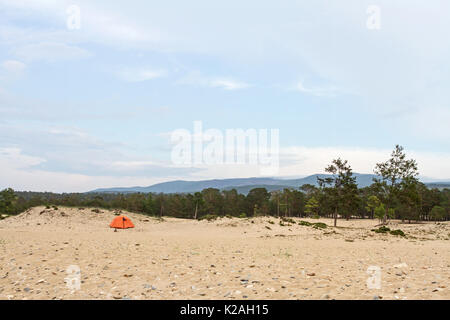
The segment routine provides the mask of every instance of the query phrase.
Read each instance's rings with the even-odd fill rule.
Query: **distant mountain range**
[[[265,188],[269,191],[281,190],[285,188],[291,188],[298,189],[301,185],[309,184],[317,186],[317,177],[323,178],[332,176],[325,174],[317,174],[296,179],[268,178],[250,178],[222,179],[195,181],[187,181],[179,180],[155,184],[147,187],[106,188],[98,189],[89,192],[104,193],[193,193],[208,188],[215,188],[221,190],[227,190],[236,189],[239,193],[246,194],[253,188]],[[362,174],[354,173],[359,188],[371,185],[377,176],[372,174]],[[450,188],[450,182],[430,182],[425,185],[434,188]]]

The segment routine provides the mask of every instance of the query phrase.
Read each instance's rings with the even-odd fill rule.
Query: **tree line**
[[[264,188],[254,188],[246,195],[238,193],[236,189],[224,190],[209,188],[193,193],[164,194],[146,193],[74,193],[60,194],[44,192],[16,192],[10,188],[0,192],[0,213],[10,215],[18,214],[32,207],[43,205],[48,206],[95,207],[109,209],[125,210],[153,216],[199,219],[229,216],[242,218],[259,216],[333,218],[336,226],[338,218],[361,218],[378,219],[384,224],[390,219],[400,219],[404,221],[441,221],[450,219],[450,189],[430,189],[417,180],[418,172],[416,160],[406,158],[403,148],[397,145],[387,161],[376,165],[374,172],[380,178],[374,179],[374,183],[368,187],[358,188],[356,180],[348,161],[339,158],[332,161],[325,171],[331,175],[325,178],[318,178],[317,186],[306,184],[297,189],[291,188],[269,192]]]

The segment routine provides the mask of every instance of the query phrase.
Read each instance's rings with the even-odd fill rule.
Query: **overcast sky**
[[[176,179],[192,180],[258,176],[259,171],[247,166],[201,165],[194,167],[179,167],[171,162],[170,132],[179,129],[193,130],[193,121],[202,121],[204,129],[280,129],[280,176],[298,176],[320,173],[333,158],[340,156],[349,160],[355,172],[372,173],[375,163],[387,159],[395,144],[403,144],[408,155],[418,160],[421,176],[436,179],[450,179],[450,40],[450,1],[436,1],[261,1],[131,1],[0,0],[0,188],[11,187],[20,190],[68,192],[89,190],[100,187],[146,185]],[[368,19],[373,18],[370,4],[379,9],[379,29],[368,28]],[[80,24],[74,18],[80,9]]]

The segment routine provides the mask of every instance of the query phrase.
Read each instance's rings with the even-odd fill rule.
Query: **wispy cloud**
[[[2,168],[26,169],[27,169],[45,162],[45,159],[39,157],[31,156],[23,154],[21,149],[16,147],[9,147],[7,148],[0,148],[0,164]]]
[[[8,81],[20,79],[21,77],[24,73],[26,69],[26,65],[22,62],[15,60],[7,60],[0,64],[0,81]],[[0,93],[1,95],[1,91],[0,89]]]
[[[162,69],[140,68],[121,68],[113,72],[117,77],[122,80],[128,82],[140,82],[160,78],[168,76],[168,71]]]
[[[293,89],[302,93],[319,97],[331,97],[335,96],[339,93],[341,92],[338,88],[333,86],[323,87],[316,87],[312,86],[310,87],[306,87],[304,83],[300,80],[294,87]]]
[[[4,61],[1,65],[3,69],[9,72],[17,73],[18,72],[22,72],[25,70],[26,66],[25,64],[19,61],[15,60],[6,60],[8,61]]]
[[[66,27],[68,15],[67,10],[68,6],[74,5],[73,1],[62,0],[58,1],[40,0],[29,1],[23,0],[0,0],[0,6],[6,13],[7,19],[0,29],[0,38],[15,44],[33,41],[37,42],[46,41],[64,42],[73,44],[85,41],[92,43],[104,44],[116,47],[124,47],[131,46],[143,48],[150,47],[160,41],[161,33],[159,29],[149,26],[143,27],[134,19],[127,17],[119,7],[114,10],[115,4],[110,2],[105,6],[100,3],[93,3],[92,1],[80,0],[75,3],[80,9],[81,25],[80,32],[74,32]],[[7,22],[30,18],[40,25],[36,28],[22,27],[13,26]]]
[[[292,146],[286,147],[280,149],[280,162],[285,164],[280,170],[280,175],[287,176],[298,174],[305,175],[324,172],[324,168],[334,159],[339,157],[347,159],[355,172],[364,173],[372,173],[376,163],[386,161],[389,157],[391,153],[390,149],[355,147],[341,147],[337,146],[319,147]],[[446,152],[433,152],[417,151],[406,148],[406,153],[408,158],[412,158],[417,160],[420,174],[428,177],[445,179],[450,177],[450,153]]]
[[[53,42],[40,42],[42,43],[37,43],[20,46],[12,50],[13,54],[26,61],[36,61],[41,60],[45,61],[50,62],[61,60],[66,60],[81,59],[90,57],[93,55],[88,51],[79,47],[63,43]]]
[[[222,88],[226,90],[236,90],[243,89],[249,87],[249,84],[231,79],[214,79],[209,82],[209,83],[211,87],[217,87]]]
[[[191,72],[177,81],[178,85],[179,84],[195,86],[204,87],[214,88],[218,88],[226,90],[238,90],[247,88],[251,86],[251,85],[245,82],[237,80],[231,77],[216,77],[206,76],[198,72]]]

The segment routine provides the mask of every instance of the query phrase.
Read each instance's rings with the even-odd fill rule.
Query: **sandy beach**
[[[116,212],[102,209],[97,213],[90,208],[54,208],[36,207],[18,215],[0,221],[0,299],[450,299],[450,223],[401,224],[399,220],[389,224],[390,229],[402,229],[407,237],[376,233],[371,231],[378,222],[374,220],[339,220],[337,228],[332,227],[332,219],[298,219],[280,224],[281,219],[264,217],[250,219],[222,218],[212,221],[200,221],[166,218],[160,219],[121,211],[132,220],[136,228],[116,231],[108,227]],[[79,290],[67,286],[68,266],[79,266],[81,282]],[[367,287],[368,267],[380,267],[381,283],[380,289]],[[322,229],[298,224],[299,220],[326,223],[329,227]]]

